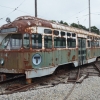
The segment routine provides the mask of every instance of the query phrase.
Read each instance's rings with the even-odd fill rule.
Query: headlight
[[[4,63],[4,59],[0,59],[0,64],[3,65]]]

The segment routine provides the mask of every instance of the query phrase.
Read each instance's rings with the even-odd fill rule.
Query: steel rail
[[[20,78],[26,76],[24,75],[16,75],[16,76],[8,78],[8,79],[1,81],[0,80],[0,84],[3,83],[14,80],[15,79]]]
[[[18,88],[14,89],[10,91],[4,92],[6,93],[1,93],[0,95],[9,94],[10,94],[24,90],[34,85],[33,83],[31,84],[25,85]]]
[[[80,70],[80,66],[78,69],[78,72],[76,80],[73,86],[67,95],[63,100],[67,100],[69,96],[70,96],[76,85],[78,78],[79,80]]]

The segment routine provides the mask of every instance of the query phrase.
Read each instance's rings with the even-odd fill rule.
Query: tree
[[[58,23],[63,24],[64,22],[62,20]]]
[[[72,23],[70,26],[78,28],[80,27],[75,23]]]
[[[84,26],[80,24],[72,23],[70,26],[74,27],[88,31],[89,31],[89,28],[87,28]],[[100,33],[99,29],[95,26],[92,26],[91,28],[91,32],[93,32],[99,34],[100,34]],[[67,22],[63,22],[62,19],[59,23],[64,25],[68,25],[68,23]],[[52,22],[57,22],[53,20],[52,20]]]
[[[59,23],[64,25],[68,25],[68,23],[67,22],[63,22],[62,19]]]
[[[99,34],[99,30],[96,26],[92,26],[91,28],[91,32],[93,32]]]
[[[54,20],[49,20],[52,22],[57,22]]]
[[[82,29],[87,30],[89,30],[84,26],[79,24],[79,25],[75,23],[72,23],[70,26]]]
[[[69,24],[65,22],[62,24],[67,25]]]

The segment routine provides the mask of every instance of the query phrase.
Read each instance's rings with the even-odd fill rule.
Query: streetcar
[[[0,73],[20,74],[25,74],[27,79],[29,83],[30,82],[32,78],[39,77],[52,74],[59,66],[67,64],[73,64],[75,67],[96,61],[99,58],[100,54],[100,35],[95,34],[97,33],[93,33],[80,29],[79,29],[65,25],[64,25],[46,20],[43,19],[30,16],[20,16],[13,21],[1,26],[0,31]]]

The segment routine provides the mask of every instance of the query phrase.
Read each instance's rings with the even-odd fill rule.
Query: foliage
[[[91,32],[95,32],[95,33],[99,34],[99,30],[96,26],[92,26],[91,28]]]
[[[62,24],[67,25],[69,24],[67,22],[63,22],[62,20],[58,23]]]
[[[79,25],[75,23],[72,23],[70,26],[78,28],[83,29],[87,31],[89,31],[89,28],[87,28],[84,26],[79,24]],[[91,28],[91,32],[93,32],[97,34],[99,34],[99,30],[96,26],[92,26]]]
[[[70,26],[74,27],[88,31],[89,31],[89,28],[87,28],[84,26],[80,24],[72,23]],[[97,34],[100,34],[100,33],[99,29],[95,26],[91,26],[91,32],[93,32]],[[61,21],[58,22],[61,24],[68,25],[68,23],[61,20]],[[52,20],[52,22],[57,22],[54,20]]]
[[[52,22],[57,22],[54,20],[49,20]]]
[[[87,30],[89,30],[84,26],[79,24],[79,25],[75,23],[72,23],[70,26],[82,29]]]

